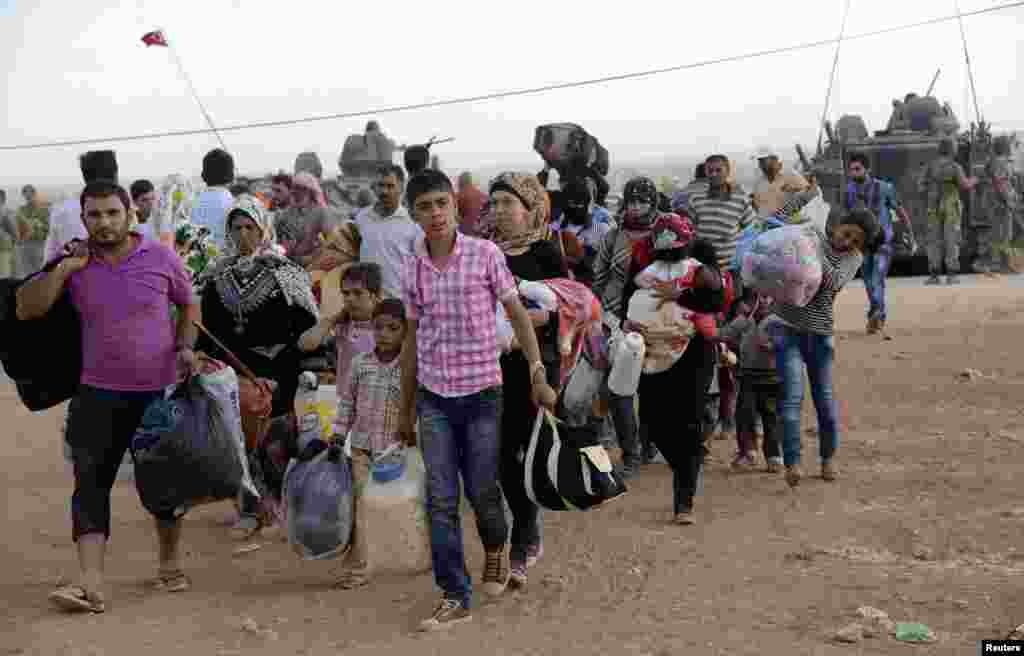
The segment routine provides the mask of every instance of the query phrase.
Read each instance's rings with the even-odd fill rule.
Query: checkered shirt
[[[413,257],[407,258],[403,281],[403,299],[409,319],[418,321],[417,340],[418,382],[435,394],[446,397],[467,396],[502,384],[496,324],[496,302],[507,300],[517,293],[513,277],[507,266],[504,254],[491,242],[457,233],[454,248],[444,271],[437,269],[427,252],[425,240],[418,240]]]

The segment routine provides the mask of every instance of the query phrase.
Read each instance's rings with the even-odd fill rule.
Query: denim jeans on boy
[[[834,355],[834,336],[806,333],[787,326],[780,328],[775,338],[777,370],[780,378],[781,394],[779,413],[782,425],[782,451],[785,465],[799,464],[801,459],[801,409],[804,393],[803,367],[806,365],[812,395],[818,419],[819,455],[823,462],[830,460],[838,447],[838,427],[836,405],[833,396],[832,374]]]
[[[865,256],[862,267],[863,278],[869,302],[868,315],[869,319],[876,317],[884,321],[887,317],[886,292],[886,280],[891,262],[890,246],[884,245],[876,252]]]
[[[476,515],[480,540],[487,551],[503,548],[508,539],[508,527],[499,479],[501,413],[503,396],[501,387],[493,387],[468,396],[449,398],[440,396],[420,387],[418,395],[419,441],[427,469],[427,511],[430,522],[432,559],[435,581],[447,598],[462,601],[468,609],[472,595],[472,581],[466,566],[460,510],[460,474],[464,483],[465,493]]]

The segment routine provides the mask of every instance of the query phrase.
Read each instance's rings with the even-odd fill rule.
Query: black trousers
[[[673,472],[673,510],[675,514],[691,511],[703,460],[702,421],[708,389],[715,364],[714,346],[698,335],[690,343],[681,359],[665,372],[643,375],[639,384],[641,423],[646,424],[648,436],[665,458]]]

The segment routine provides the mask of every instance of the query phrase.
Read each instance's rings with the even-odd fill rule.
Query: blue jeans
[[[799,464],[801,459],[801,409],[804,393],[803,366],[806,364],[811,391],[818,419],[819,455],[823,462],[830,461],[838,447],[838,427],[836,405],[833,396],[832,374],[834,357],[834,336],[807,333],[788,327],[783,327],[775,339],[777,368],[781,387],[780,415],[782,426],[782,448],[785,466]]]
[[[877,253],[866,255],[863,262],[862,274],[869,302],[868,319],[876,316],[883,321],[887,319],[886,290],[886,280],[891,262],[891,256],[884,246]]]
[[[432,559],[435,581],[447,598],[460,601],[468,608],[472,598],[472,580],[466,568],[460,510],[460,473],[464,484],[466,495],[475,513],[480,540],[487,551],[502,549],[507,542],[508,528],[499,480],[500,449],[501,445],[500,432],[503,396],[501,387],[495,387],[465,397],[445,398],[420,387],[416,406],[420,425],[419,440],[427,469],[427,511],[430,522]]]

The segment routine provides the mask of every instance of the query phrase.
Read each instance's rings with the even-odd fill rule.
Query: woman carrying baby
[[[649,240],[636,245],[623,298],[624,331],[640,333],[644,337],[647,349],[639,387],[641,422],[673,471],[673,516],[676,524],[694,524],[693,502],[703,461],[701,420],[716,357],[714,313],[721,312],[725,304],[725,290],[714,245],[705,240],[694,240],[694,231],[688,220],[674,214],[659,216]]]

